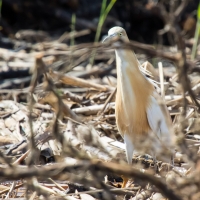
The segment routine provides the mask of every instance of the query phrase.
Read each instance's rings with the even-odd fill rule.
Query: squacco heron
[[[172,142],[171,119],[168,111],[166,105],[164,105],[162,99],[155,89],[153,85],[140,71],[140,65],[133,50],[120,48],[118,40],[114,40],[114,44],[118,44],[115,50],[117,70],[117,83],[116,106],[115,110],[116,116],[116,122],[119,132],[124,138],[127,160],[130,165],[132,162],[132,157],[134,152],[141,153],[147,153],[151,155],[155,158],[155,156],[159,157],[163,161],[170,161],[172,154]],[[118,38],[127,42],[129,41],[125,30],[120,27],[114,27],[109,30],[108,35],[103,42],[108,41],[113,38]]]

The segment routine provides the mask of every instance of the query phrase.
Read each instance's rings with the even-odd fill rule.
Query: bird
[[[108,31],[108,36],[103,41],[104,43],[112,40],[115,48],[117,75],[117,90],[115,104],[115,111],[117,128],[124,139],[126,155],[128,164],[132,164],[133,153],[140,153],[149,154],[154,157],[160,156],[161,160],[166,161],[171,160],[173,145],[173,139],[172,122],[168,110],[161,97],[157,92],[153,84],[141,71],[139,62],[134,52],[130,49],[120,48],[120,41],[129,42],[129,40],[125,30],[121,27],[115,26]]]

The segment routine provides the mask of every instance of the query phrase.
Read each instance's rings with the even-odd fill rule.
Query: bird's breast
[[[148,121],[146,112],[147,108],[150,104],[150,96],[153,91],[153,86],[146,79],[141,73],[138,68],[134,68],[134,66],[131,66],[128,62],[121,62],[121,65],[117,66],[118,81],[117,84],[116,107],[116,122],[120,132],[122,135],[126,134],[133,135],[137,136],[138,135],[144,134],[149,132],[150,128]]]

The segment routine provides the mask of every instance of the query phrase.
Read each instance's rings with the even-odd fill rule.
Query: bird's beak
[[[112,34],[114,35],[109,35],[103,39],[102,43],[108,42],[110,39],[116,36],[116,34]]]
[[[104,43],[110,40],[110,36],[108,36],[104,38],[102,42],[103,43]]]

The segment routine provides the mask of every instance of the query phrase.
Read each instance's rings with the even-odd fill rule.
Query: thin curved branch
[[[87,169],[93,171],[93,170],[98,171],[109,173],[123,174],[124,176],[141,180],[152,184],[156,186],[164,196],[170,199],[177,200],[182,200],[179,196],[175,194],[173,190],[168,187],[163,180],[154,176],[150,174],[144,173],[139,170],[127,165],[125,165],[114,163],[104,163],[99,161],[89,160],[87,161],[79,161],[76,165],[72,164],[73,165],[68,165],[64,163],[58,163],[50,166],[30,167],[16,167],[14,170],[10,168],[4,167],[3,169],[1,166],[0,175],[3,178],[19,179],[20,178],[29,178],[34,176],[46,178],[47,176],[50,177],[54,177],[58,175],[60,175],[64,172],[71,172],[75,170]]]

